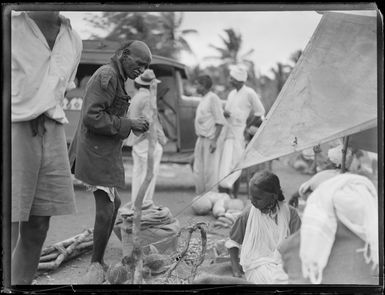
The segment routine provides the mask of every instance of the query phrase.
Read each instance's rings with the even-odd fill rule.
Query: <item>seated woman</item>
[[[255,174],[251,179],[249,185],[249,193],[252,206],[249,206],[238,218],[234,224],[230,232],[230,238],[225,244],[229,251],[232,267],[234,277],[242,277],[242,268],[245,273],[245,279],[251,283],[260,284],[274,284],[287,283],[287,274],[283,271],[281,261],[277,247],[286,237],[300,229],[301,221],[296,210],[285,203],[279,179],[276,175],[267,171],[263,171]]]
[[[281,243],[279,249],[283,262],[283,267],[289,277],[289,284],[379,284],[378,264],[379,260],[378,251],[378,208],[377,191],[373,184],[367,177],[346,173],[336,176],[322,183],[318,187],[309,197],[303,215],[302,229]]]

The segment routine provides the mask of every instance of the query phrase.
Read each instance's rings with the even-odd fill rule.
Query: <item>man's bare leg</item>
[[[11,253],[13,254],[19,235],[19,222],[12,222],[11,227]]]
[[[118,196],[115,197],[114,203],[110,200],[106,192],[97,189],[94,193],[96,209],[96,215],[95,220],[93,237],[94,241],[93,254],[91,259],[91,263],[97,262],[104,265],[104,256],[105,250],[109,240],[111,233],[113,229],[118,210],[121,202]]]
[[[13,285],[27,285],[32,283],[35,274],[39,263],[41,252],[49,227],[50,216],[30,216],[29,221],[27,222],[20,222],[20,230],[19,237],[16,244],[12,259],[11,272],[11,280]]]

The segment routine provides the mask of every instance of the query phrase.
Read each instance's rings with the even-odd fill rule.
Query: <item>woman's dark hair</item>
[[[254,174],[249,183],[250,188],[255,187],[263,191],[276,194],[278,198],[277,200],[282,202],[285,198],[281,189],[280,182],[278,176],[273,173],[269,171],[261,171],[263,172],[258,172]]]
[[[204,86],[205,89],[208,90],[212,87],[212,80],[210,76],[208,75],[202,75],[197,78],[197,82],[203,86]]]

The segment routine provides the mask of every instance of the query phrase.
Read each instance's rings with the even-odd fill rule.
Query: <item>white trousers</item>
[[[131,201],[133,205],[134,203],[140,188],[145,178],[147,169],[148,144],[148,140],[146,139],[132,146],[133,166],[132,180],[131,195]],[[157,142],[155,146],[154,155],[154,164],[153,177],[148,187],[143,200],[143,206],[149,203],[153,203],[153,198],[157,176],[159,172],[159,170],[163,149],[161,145]]]
[[[195,181],[196,191],[197,194],[201,194],[208,191],[217,191],[218,176],[219,160],[219,154],[218,149],[211,154],[209,149],[211,141],[209,138],[198,137],[197,140],[194,151],[194,163],[193,168]]]
[[[234,138],[228,138],[224,140],[221,154],[219,168],[219,178],[221,181],[219,185],[225,188],[231,189],[235,181],[240,177],[242,170],[235,171],[231,175],[230,173],[232,170],[238,163],[241,159],[243,153],[245,149],[244,141]]]

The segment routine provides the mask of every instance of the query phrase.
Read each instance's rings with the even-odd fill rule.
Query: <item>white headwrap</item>
[[[309,197],[304,211],[301,229],[300,252],[300,256],[302,263],[302,273],[305,278],[309,278],[312,283],[317,284],[322,283],[322,273],[328,261],[334,241],[337,228],[337,218],[350,230],[362,239],[365,243],[364,249],[357,249],[357,252],[364,252],[364,256],[367,263],[373,262],[373,268],[377,267],[379,259],[378,252],[378,212],[377,193],[376,189],[370,180],[363,176],[346,173],[334,177],[322,183]]]
[[[344,145],[339,145],[335,147],[328,150],[328,157],[333,163],[337,165],[337,166],[342,164],[343,152],[342,154],[343,146]],[[351,150],[348,148],[346,157],[349,158],[352,154]]]
[[[242,82],[246,82],[247,78],[247,72],[245,68],[239,65],[237,66],[233,66],[230,70],[230,76],[231,76],[236,80]]]

